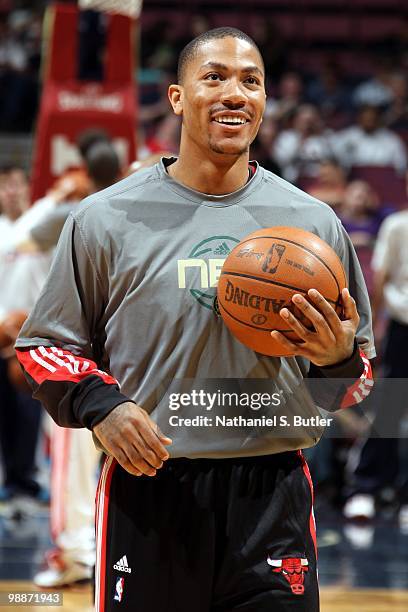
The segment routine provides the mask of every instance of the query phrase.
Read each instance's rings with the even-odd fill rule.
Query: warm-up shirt
[[[171,457],[226,457],[268,454],[311,446],[320,438],[322,427],[306,427],[291,436],[281,435],[278,427],[214,426],[184,426],[177,418],[199,416],[256,416],[295,413],[317,414],[314,399],[303,382],[308,373],[323,377],[322,370],[299,358],[268,357],[252,351],[234,338],[213,306],[221,265],[232,248],[253,230],[273,226],[296,226],[317,234],[335,249],[345,268],[361,319],[357,339],[363,358],[356,349],[352,361],[360,363],[354,387],[335,392],[337,406],[358,401],[368,393],[369,358],[374,356],[369,303],[362,274],[350,241],[331,208],[258,166],[245,186],[231,194],[217,196],[200,193],[171,179],[165,168],[172,160],[163,160],[159,164],[131,176],[85,200],[69,217],[61,236],[48,281],[16,344],[19,357],[35,393],[59,425],[91,428],[127,398],[142,406],[172,439]],[[273,401],[261,410],[247,404],[259,390],[279,395],[279,406]],[[325,375],[342,376],[341,366],[327,371]]]

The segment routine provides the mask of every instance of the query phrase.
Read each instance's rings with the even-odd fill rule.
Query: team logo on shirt
[[[226,258],[232,249],[239,243],[238,239],[228,236],[222,235],[218,235],[207,238],[196,245],[191,251],[187,258],[178,260],[178,287],[181,289],[188,289],[192,297],[202,306],[208,309],[216,311],[216,289],[222,266]]]

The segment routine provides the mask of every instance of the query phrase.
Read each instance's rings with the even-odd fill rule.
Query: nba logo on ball
[[[218,307],[223,321],[238,341],[260,354],[275,356],[289,356],[295,353],[270,334],[275,330],[294,343],[301,341],[289,324],[284,321],[280,315],[281,308],[287,308],[299,318],[303,315],[296,311],[292,301],[293,294],[299,293],[306,297],[309,289],[316,288],[341,318],[342,304],[341,291],[347,284],[347,278],[342,263],[333,248],[318,236],[301,228],[278,226],[256,230],[231,249],[222,266],[219,276],[217,292]],[[302,323],[307,326],[308,320]]]
[[[120,602],[122,601],[124,588],[124,578],[119,576],[116,580],[116,582],[114,600]]]

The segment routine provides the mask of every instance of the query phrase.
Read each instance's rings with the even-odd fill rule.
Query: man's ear
[[[168,89],[168,97],[173,109],[174,113],[179,116],[182,115],[183,109],[183,86],[176,84],[171,84]]]

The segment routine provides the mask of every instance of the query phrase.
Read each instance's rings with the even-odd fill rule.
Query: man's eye
[[[221,80],[221,76],[217,73],[212,73],[208,75],[205,77],[207,81],[208,80],[214,81]]]
[[[256,77],[250,76],[248,78],[247,76],[246,82],[250,84],[254,84],[258,85],[259,84],[259,80]]]

